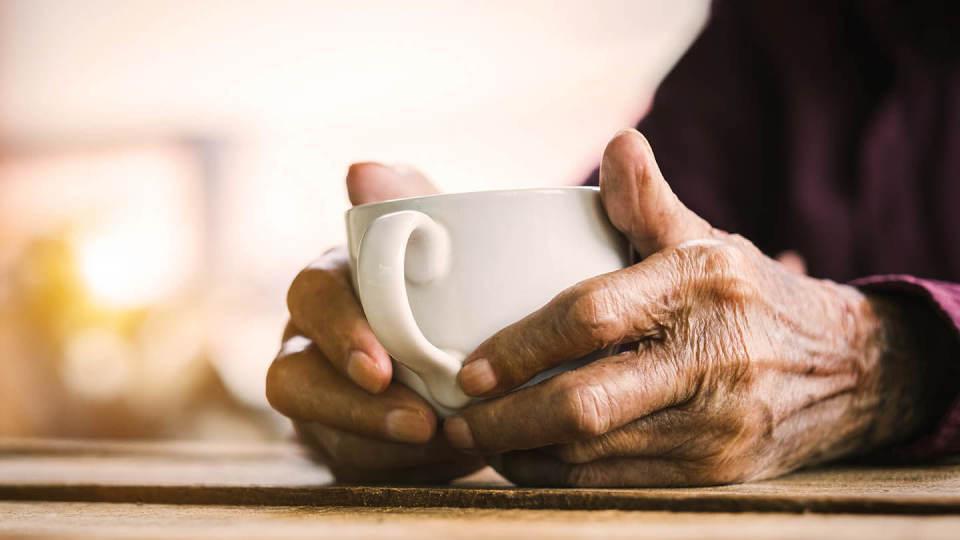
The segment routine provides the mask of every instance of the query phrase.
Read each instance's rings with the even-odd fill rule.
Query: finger
[[[281,413],[295,420],[318,422],[334,428],[368,437],[407,443],[425,443],[433,437],[436,427],[436,418],[429,404],[410,390],[398,383],[392,384],[380,395],[373,395],[350,383],[330,365],[316,347],[303,337],[290,339],[281,353],[271,366],[267,375],[267,398],[271,405]]]
[[[657,255],[626,269],[588,279],[564,291],[536,312],[496,333],[468,356],[458,376],[459,385],[467,394],[475,396],[490,396],[515,388],[545,370],[616,344],[657,338],[661,333],[660,321],[666,320],[676,296],[673,292],[678,272],[673,259]]]
[[[332,365],[342,374],[369,392],[378,393],[387,388],[392,377],[392,366],[388,353],[378,341],[367,321],[350,282],[348,258],[345,250],[338,248],[327,253],[298,274],[288,291],[287,302],[292,324],[317,345]]]
[[[592,438],[618,428],[636,419],[687,400],[695,393],[694,373],[680,362],[667,358],[654,358],[646,351],[625,353],[599,360],[573,371],[566,372],[539,384],[494,399],[479,402],[464,409],[444,422],[444,432],[454,447],[488,453],[534,448]]]
[[[348,254],[341,248],[331,251],[299,273],[289,289],[287,300],[292,325],[317,344],[337,370],[369,392],[378,393],[386,388],[392,377],[392,366],[388,354],[376,338],[366,321],[350,280]],[[349,168],[346,183],[351,200],[355,205],[393,198],[435,193],[436,189],[421,173],[409,167],[392,167],[375,163],[356,163]]]
[[[686,241],[710,237],[714,234],[711,226],[681,203],[669,186],[660,171],[649,143],[637,130],[620,131],[608,144],[603,155],[600,171],[600,182],[601,194],[607,214],[614,226],[626,235],[642,257],[670,247],[675,247]]]
[[[544,451],[566,463],[573,464],[589,463],[600,459],[618,457],[654,457],[680,459],[692,456],[701,448],[709,446],[714,437],[706,422],[698,421],[687,412],[676,409],[667,409],[636,420],[623,427],[603,434],[594,438],[543,448]]]
[[[438,193],[437,189],[424,175],[414,168],[406,166],[391,166],[373,162],[353,163],[348,170],[346,181],[348,193],[351,203],[356,205],[393,199]]]
[[[309,449],[321,452],[325,465],[377,471],[418,467],[429,465],[450,464],[472,465],[475,469],[483,465],[482,459],[453,449],[444,438],[433,438],[425,444],[414,445],[377,440],[334,429],[314,422],[294,422],[294,426],[299,436]]]
[[[534,450],[521,452],[511,452],[500,457],[497,464],[497,471],[513,483],[524,486],[563,487],[674,487],[696,485],[707,485],[711,482],[701,480],[691,468],[684,464],[667,459],[649,458],[644,459],[614,458],[574,465],[562,461],[541,451]]]
[[[438,451],[442,446],[444,439],[435,439],[425,445],[394,444],[358,437],[315,423],[294,422],[294,427],[314,459],[329,468],[339,483],[387,483],[410,484],[443,483],[472,473],[482,468],[485,464],[480,458],[450,450]],[[330,448],[330,436],[333,432],[348,442]],[[453,455],[445,456],[446,451],[451,451]]]

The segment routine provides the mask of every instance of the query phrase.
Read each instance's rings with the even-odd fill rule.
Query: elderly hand
[[[491,337],[468,357],[458,381],[469,395],[488,397],[444,422],[451,445],[483,454],[502,454],[490,460],[501,473],[518,483],[543,485],[620,486],[710,485],[776,476],[806,465],[872,449],[909,437],[924,420],[922,369],[908,360],[920,346],[903,321],[911,315],[884,299],[868,297],[852,287],[806,277],[763,255],[747,239],[715,229],[680,203],[662,177],[647,141],[636,131],[621,132],[608,144],[600,170],[603,201],[612,223],[627,236],[644,260],[632,267],[581,282],[557,296],[543,308]],[[615,344],[630,344],[627,350],[525,389],[505,394],[544,370]]]
[[[402,384],[392,381],[392,367],[388,354],[372,333],[352,288],[346,251],[340,248],[329,252],[301,272],[288,291],[288,303],[291,319],[284,336],[282,349],[268,371],[267,396],[272,406],[292,419],[301,438],[332,471],[339,481],[408,482],[440,482],[467,474],[484,466],[481,459],[452,449],[443,437],[436,437],[437,418],[429,404]],[[436,192],[435,188],[416,171],[369,163],[352,165],[346,179],[351,201],[356,204]]]

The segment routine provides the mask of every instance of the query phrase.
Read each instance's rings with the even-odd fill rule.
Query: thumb
[[[642,257],[670,247],[674,247],[686,241],[711,237],[713,233],[712,227],[680,202],[663,177],[655,160],[652,149],[645,137],[635,129],[620,131],[608,144],[603,155],[600,171],[601,196],[608,215],[613,225],[627,236]]]
[[[433,194],[440,192],[422,173],[412,167],[387,165],[374,162],[353,163],[349,168],[346,180],[348,195],[352,204],[356,205],[393,199]]]

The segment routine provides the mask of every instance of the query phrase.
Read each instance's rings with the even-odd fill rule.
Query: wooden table
[[[514,538],[559,537],[702,538],[960,538],[960,461],[916,468],[869,468],[839,467],[801,472],[781,479],[734,486],[692,489],[526,489],[513,487],[488,474],[476,476],[447,487],[335,486],[326,470],[312,464],[294,444],[94,443],[63,441],[0,440],[0,537],[146,538],[215,537],[278,538],[387,537]]]

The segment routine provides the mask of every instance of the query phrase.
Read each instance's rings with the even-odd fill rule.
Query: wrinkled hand
[[[804,276],[767,257],[744,238],[715,229],[680,203],[661,175],[647,140],[633,130],[618,134],[607,147],[601,169],[601,193],[609,218],[645,259],[629,268],[584,281],[561,293],[542,309],[497,333],[470,355],[458,378],[467,394],[496,398],[476,403],[445,422],[445,433],[454,446],[496,456],[490,460],[501,473],[518,483],[546,485],[615,486],[709,485],[776,476],[799,467],[871,449],[909,436],[921,421],[919,370],[902,359],[917,344],[901,330],[904,314],[883,299],[867,297],[854,288]],[[615,344],[630,344],[627,350],[531,387],[500,396],[548,368]]]
[[[288,303],[291,319],[284,334],[282,349],[268,371],[267,397],[273,407],[293,420],[300,437],[332,471],[339,481],[419,483],[441,482],[467,474],[483,466],[482,459],[452,449],[443,437],[436,437],[437,418],[429,404],[400,383],[392,382],[392,367],[388,354],[372,333],[352,288],[346,249],[339,248],[329,252],[301,272],[295,279],[288,292]],[[432,185],[417,171],[367,163],[352,166],[346,179],[351,201],[356,204],[436,192]]]

